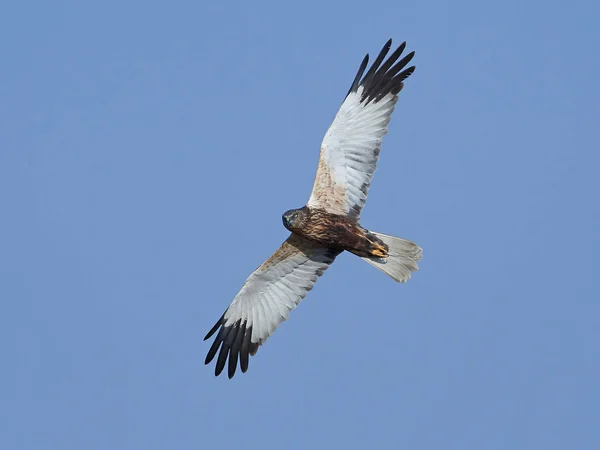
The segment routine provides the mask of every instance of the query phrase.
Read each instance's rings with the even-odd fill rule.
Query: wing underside
[[[233,377],[239,360],[241,370],[245,373],[248,368],[249,356],[255,354],[258,349],[283,321],[287,320],[289,314],[300,302],[312,288],[316,281],[329,266],[340,252],[336,250],[322,247],[295,235],[291,235],[278,250],[249,277],[227,310],[206,336],[205,340],[218,332],[204,363],[209,364],[218,353],[215,375],[219,375],[228,362],[228,377]]]
[[[414,51],[400,58],[407,43],[401,44],[386,60],[385,58],[391,47],[391,39],[386,44],[365,75],[368,62],[368,54],[363,60],[347,95],[322,142],[319,162],[312,193],[307,204],[311,207],[324,209],[335,214],[345,215],[358,220],[365,204],[371,182],[379,156],[382,140],[387,132],[389,122],[404,81],[408,77],[414,72],[415,66],[405,68],[414,56]]]

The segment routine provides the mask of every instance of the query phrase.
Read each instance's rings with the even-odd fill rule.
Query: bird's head
[[[282,220],[284,225],[289,231],[293,231],[297,229],[301,224],[305,216],[304,207],[299,209],[294,209],[286,211],[282,216]]]

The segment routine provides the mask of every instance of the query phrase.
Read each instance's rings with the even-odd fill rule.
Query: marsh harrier
[[[234,375],[239,361],[242,372],[247,372],[249,359],[300,302],[313,287],[317,280],[341,252],[345,250],[356,255],[397,281],[405,283],[418,268],[417,262],[421,257],[422,249],[411,241],[367,230],[360,225],[360,214],[365,202],[379,155],[381,144],[404,82],[415,70],[414,65],[405,69],[414,56],[414,51],[400,59],[407,43],[402,43],[385,61],[392,43],[389,39],[367,72],[368,54],[363,60],[342,105],[322,142],[317,172],[311,196],[305,206],[285,212],[282,217],[284,226],[292,233],[278,250],[250,275],[226,311],[206,336],[205,341],[218,332],[204,363],[209,364],[218,353],[215,375],[219,375],[227,363],[229,379]]]

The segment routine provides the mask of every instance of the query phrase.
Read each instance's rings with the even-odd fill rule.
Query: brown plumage
[[[332,214],[322,209],[305,207],[290,210],[283,214],[282,218],[284,225],[288,230],[323,246],[342,251],[346,250],[360,257],[387,257],[389,248],[382,240],[361,226],[354,220],[347,216]]]
[[[347,95],[322,142],[318,166],[312,192],[306,206],[283,213],[283,222],[291,234],[278,250],[252,273],[223,315],[206,336],[205,340],[217,333],[205,361],[206,365],[216,357],[215,375],[219,375],[227,365],[229,378],[234,376],[238,362],[243,373],[248,369],[249,359],[300,302],[313,287],[316,281],[342,251],[351,252],[397,281],[405,283],[418,268],[417,262],[421,257],[421,248],[411,241],[367,230],[360,225],[360,215],[365,203],[380,151],[381,144],[404,82],[414,71],[414,66],[406,68],[414,55],[414,51],[399,59],[405,48],[404,42],[385,60],[391,46],[391,39],[385,45],[367,72],[368,54],[363,60]]]

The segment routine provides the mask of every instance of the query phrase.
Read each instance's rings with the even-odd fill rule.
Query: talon
[[[371,253],[374,256],[380,257],[384,258],[388,256],[388,254],[384,247],[378,247],[374,249],[373,249]]]

